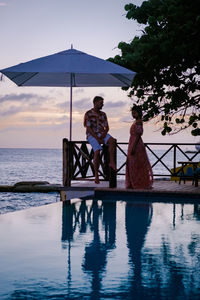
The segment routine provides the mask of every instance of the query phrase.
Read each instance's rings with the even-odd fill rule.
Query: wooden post
[[[60,201],[63,201],[61,202],[66,201],[67,201],[67,192],[63,190],[61,190],[60,193]]]
[[[114,188],[117,187],[117,172],[115,171],[111,168],[109,168],[110,170],[109,186],[110,188]],[[117,167],[117,146],[116,148],[117,144],[117,140],[115,138],[114,157],[115,164]]]
[[[71,186],[71,181],[69,169],[69,143],[68,139],[64,138],[63,141],[63,186]]]
[[[105,176],[105,180],[108,181],[109,181],[110,175],[109,177],[110,172],[109,163],[109,156],[108,145],[103,144],[103,149],[104,157],[102,157],[103,161],[103,172]]]
[[[176,155],[177,145],[174,145],[174,151],[173,164],[173,176],[177,176],[176,171]]]
[[[82,168],[80,171],[81,171],[81,174],[83,178],[86,178],[88,169],[89,167],[89,165],[86,165],[86,161],[87,162],[85,157],[82,154],[81,158],[82,158],[80,161]],[[86,143],[87,143],[86,141],[82,141],[82,143],[80,148],[89,158],[89,154]]]

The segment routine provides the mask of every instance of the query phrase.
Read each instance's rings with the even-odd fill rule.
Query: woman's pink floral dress
[[[153,174],[152,170],[146,151],[145,146],[142,140],[141,136],[143,133],[143,127],[142,123],[137,124],[137,122],[134,122],[131,127],[130,130],[130,136],[127,156],[126,171],[126,188],[135,189],[147,189],[152,188],[153,180]],[[136,141],[137,137],[139,137],[139,140],[135,149],[135,151],[134,155],[131,155],[131,152]]]

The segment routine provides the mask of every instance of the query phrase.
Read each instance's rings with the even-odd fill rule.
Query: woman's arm
[[[136,138],[136,139],[131,151],[131,155],[134,155],[136,150],[137,145],[141,137],[141,135],[138,135]]]

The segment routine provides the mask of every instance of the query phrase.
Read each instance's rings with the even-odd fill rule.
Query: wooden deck
[[[125,185],[124,181],[118,181],[118,183],[117,188],[110,188],[106,186],[107,185],[102,183],[102,186],[96,187],[95,188],[95,196],[100,197],[100,196],[111,195],[120,195],[126,198],[127,197],[142,196],[142,195],[161,198],[164,197],[170,197],[174,199],[173,201],[175,201],[175,199],[195,199],[195,201],[199,200],[200,202],[200,186],[196,187],[190,182],[182,183],[180,184],[177,182],[166,180],[155,180],[153,186],[153,188],[149,190],[139,190],[125,189]]]
[[[179,184],[178,182],[166,180],[155,180],[153,186],[152,190],[141,190],[125,189],[125,184],[124,180],[117,180],[117,188],[109,188],[109,181],[101,181],[100,184],[95,184],[94,181],[72,181],[71,187],[65,187],[61,185],[48,184],[40,185],[30,185],[32,184],[26,186],[22,185],[17,186],[17,188],[12,186],[0,186],[0,192],[42,192],[46,193],[51,192],[57,192],[66,191],[66,201],[73,198],[92,197],[96,197],[100,199],[110,198],[119,199],[138,198],[138,196],[145,196],[147,199],[147,196],[151,197],[150,201],[163,201],[173,199],[173,202],[178,202],[182,201],[187,202],[195,201],[195,203],[200,203],[200,184],[197,188],[190,182],[183,183]]]
[[[186,183],[181,182],[181,184],[178,182],[167,180],[161,180],[159,179],[154,181],[152,190],[142,190],[139,191],[151,192],[163,192],[163,191],[175,193],[179,193],[196,194],[200,195],[200,182],[198,187],[195,187],[190,181],[186,181]],[[138,192],[139,190],[125,189],[125,181],[123,180],[118,180],[117,183],[117,187],[115,188],[109,188],[109,182],[105,181],[101,181],[100,184],[96,184],[92,181],[73,181],[72,184],[71,188],[88,188],[96,190],[115,191],[120,191],[133,192],[137,191]]]

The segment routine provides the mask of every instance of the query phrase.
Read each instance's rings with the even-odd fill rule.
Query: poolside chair
[[[197,178],[200,179],[200,167],[197,167],[196,172]]]
[[[188,180],[192,180],[192,184],[194,184],[194,172],[192,167],[187,167],[186,171],[184,172],[179,172],[178,175],[180,176],[179,179],[179,184],[180,184],[182,180],[183,180],[183,181],[185,185],[185,181]]]

